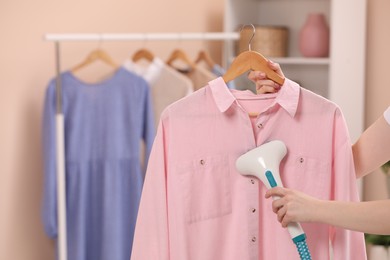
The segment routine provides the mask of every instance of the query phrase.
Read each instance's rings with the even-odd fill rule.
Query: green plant
[[[390,235],[379,235],[369,234],[365,234],[365,239],[368,244],[377,245],[385,246],[386,247],[390,246]]]

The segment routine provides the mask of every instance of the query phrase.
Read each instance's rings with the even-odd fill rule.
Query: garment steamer
[[[247,152],[239,157],[236,162],[236,167],[240,174],[247,176],[247,175],[254,176],[261,180],[268,189],[275,187],[283,187],[279,172],[279,165],[281,160],[283,159],[287,152],[285,144],[282,141],[276,140],[264,144]],[[306,242],[306,236],[300,224],[298,223],[290,223],[287,227],[291,237],[296,246],[301,259],[304,260],[312,260],[311,255]],[[281,198],[278,196],[273,196],[273,200]]]

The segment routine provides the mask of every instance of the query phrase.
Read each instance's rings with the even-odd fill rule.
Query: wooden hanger
[[[260,71],[264,72],[268,78],[272,80],[281,85],[283,85],[285,79],[274,71],[268,67],[267,60],[264,56],[257,52],[253,51],[244,51],[235,58],[225,74],[223,76],[224,82],[228,82],[234,79],[249,70]]]
[[[202,61],[203,61],[211,68],[213,68],[214,67],[216,63],[213,61],[208,52],[207,52],[203,50],[199,52],[198,55],[197,59],[195,61],[196,64]]]
[[[180,60],[182,61],[191,67],[191,69],[194,69],[196,66],[196,64],[192,62],[190,58],[189,58],[185,52],[180,49],[175,49],[171,54],[169,58],[166,63],[171,66],[175,60]]]
[[[251,51],[251,42],[254,36],[255,32],[255,27],[251,24],[253,28],[253,33],[251,38],[249,42],[248,50],[241,53],[235,58],[225,74],[223,75],[223,79],[225,82],[229,82],[249,70],[260,71],[264,72],[268,78],[272,80],[281,85],[283,85],[285,79],[274,71],[270,69],[267,63],[268,61],[263,55],[255,51]]]
[[[119,67],[108,54],[108,53],[103,50],[99,48],[90,52],[88,56],[85,59],[85,60],[71,69],[72,72],[75,72],[99,60],[115,68],[116,69]]]
[[[231,65],[227,71],[222,77],[225,83],[236,78],[244,73],[249,70],[261,71],[265,73],[268,78],[276,82],[281,85],[283,85],[285,79],[268,67],[267,60],[264,56],[257,52],[253,51],[244,51],[237,56],[233,61]],[[248,112],[249,117],[256,117],[260,114],[257,112]]]
[[[143,48],[134,53],[134,55],[132,57],[133,62],[136,62],[142,59],[146,59],[147,61],[152,62],[154,58],[154,55],[148,50],[144,48]]]

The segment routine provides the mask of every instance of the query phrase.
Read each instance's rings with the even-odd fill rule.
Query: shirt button
[[[255,181],[252,179],[249,181],[253,184],[255,184]]]
[[[251,241],[254,242],[256,242],[256,237],[252,237]]]
[[[205,163],[205,162],[202,158],[200,161],[201,166],[202,165],[206,164]]]
[[[263,128],[263,124],[258,124],[257,127],[259,128]]]
[[[299,160],[300,163],[303,163],[304,162],[304,158],[301,157]]]
[[[253,214],[254,212],[255,214],[256,210],[255,208],[251,208],[250,210]]]

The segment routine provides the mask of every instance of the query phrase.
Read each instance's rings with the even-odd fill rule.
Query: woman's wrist
[[[329,213],[330,209],[329,208],[331,201],[327,201],[318,199],[313,199],[312,203],[313,207],[312,208],[312,212],[311,217],[309,221],[311,222],[315,222],[326,223],[328,222],[326,218]]]

